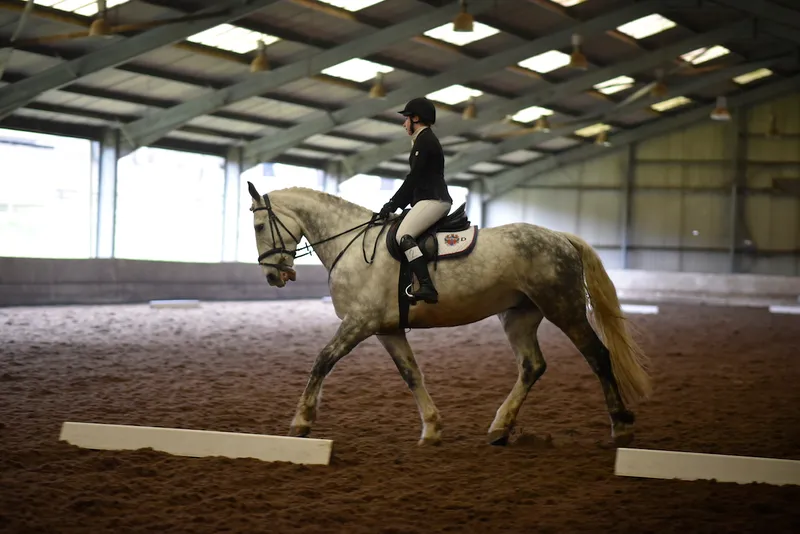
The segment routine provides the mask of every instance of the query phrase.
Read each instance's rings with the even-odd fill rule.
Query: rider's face
[[[403,126],[409,136],[413,134],[413,125],[411,121],[412,118],[410,116],[406,116],[404,122],[403,121]]]

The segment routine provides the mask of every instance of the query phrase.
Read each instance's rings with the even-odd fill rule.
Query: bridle
[[[307,245],[299,249],[291,250],[287,249],[280,228],[282,227],[297,245],[300,240],[296,238],[275,213],[267,193],[262,195],[265,206],[252,208],[251,211],[267,211],[270,230],[273,244],[277,244],[276,235],[281,246],[270,249],[258,255],[258,263],[263,266],[273,267],[281,271],[293,271],[289,266],[279,263],[267,263],[263,261],[267,257],[276,254],[286,254],[296,259],[313,253],[313,246],[327,242],[358,229],[364,227],[337,256],[330,269],[329,276],[336,264],[348,248],[361,234],[365,237],[362,243],[362,251],[366,263],[371,264],[376,254],[378,239],[386,227],[386,220],[382,223],[377,222],[379,214],[374,212],[370,220],[350,229],[335,235]],[[383,226],[374,245],[372,256],[368,261],[364,247],[366,239],[366,232],[371,228],[379,225]],[[296,255],[299,250],[306,250],[301,256]]]

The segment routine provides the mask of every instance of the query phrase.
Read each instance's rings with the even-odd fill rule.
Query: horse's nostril
[[[266,278],[268,282],[273,283],[277,282],[277,277],[275,274],[271,273],[266,275]]]

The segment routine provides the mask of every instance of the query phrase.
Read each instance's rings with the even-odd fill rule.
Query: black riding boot
[[[427,266],[427,262],[420,250],[415,240],[409,234],[402,237],[400,244],[408,260],[412,271],[420,284],[420,289],[415,292],[407,292],[413,302],[422,300],[428,303],[434,303],[438,302],[438,294],[431,280]]]

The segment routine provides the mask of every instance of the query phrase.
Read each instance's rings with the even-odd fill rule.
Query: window
[[[594,88],[600,92],[607,95],[628,89],[635,83],[634,79],[628,76],[623,75],[595,85]]]
[[[678,107],[688,104],[692,102],[691,100],[683,96],[677,96],[651,105],[651,108],[659,112],[662,112]]]
[[[87,258],[92,256],[93,244],[92,216],[93,194],[92,144],[90,140],[54,136],[29,132],[0,129],[0,157],[3,167],[0,177],[0,256],[50,258]]]
[[[379,3],[384,0],[318,0],[321,2],[353,12],[358,11]]]
[[[742,85],[747,84],[759,79],[772,75],[773,73],[770,69],[763,68],[747,73],[746,73],[733,78],[734,82]]]
[[[570,60],[570,56],[557,50],[552,50],[526,59],[518,63],[519,66],[542,74],[556,70],[569,64]]]
[[[233,52],[242,54],[250,52],[257,49],[258,43],[262,39],[267,46],[279,40],[277,37],[258,32],[253,31],[238,27],[225,23],[188,37],[187,40],[192,42]]]
[[[682,59],[696,65],[720,57],[729,53],[730,51],[726,48],[719,45],[711,47],[698,49],[680,56]]]
[[[98,13],[97,0],[35,0],[35,3],[42,6],[49,7],[59,10],[73,13],[85,16],[92,16]],[[128,2],[130,0],[106,0],[106,8],[110,9],[114,7]]]
[[[364,82],[373,78],[379,73],[388,73],[395,70],[391,67],[366,60],[355,58],[322,70],[321,73],[357,82]]]
[[[534,121],[545,115],[552,115],[553,111],[549,109],[536,106],[532,106],[516,112],[511,118],[514,120],[525,123]]]
[[[430,99],[442,102],[446,104],[453,105],[467,100],[471,97],[477,97],[483,94],[481,91],[473,89],[460,85],[453,85],[426,95]]]
[[[222,254],[224,177],[223,158],[148,147],[144,147],[120,159],[118,163],[117,208],[115,239],[115,256],[121,258],[164,261],[204,262],[220,262]]]
[[[475,21],[473,24],[473,32],[454,32],[452,23],[448,23],[433,29],[423,32],[426,36],[447,42],[458,46],[462,46],[491,36],[499,33],[499,30],[485,24]]]
[[[675,22],[658,14],[652,14],[627,23],[617,27],[617,30],[636,39],[643,39],[677,26]]]

